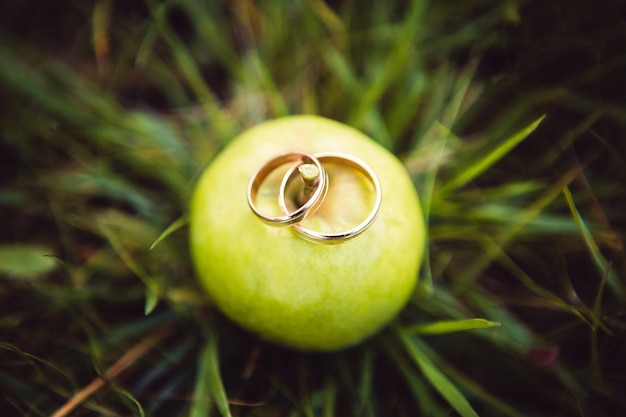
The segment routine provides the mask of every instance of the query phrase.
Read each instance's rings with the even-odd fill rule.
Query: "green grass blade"
[[[572,216],[577,224],[578,228],[598,270],[602,277],[606,276],[607,281],[609,285],[615,293],[622,301],[626,300],[626,292],[623,283],[612,269],[606,259],[602,254],[590,231],[575,205],[574,198],[566,185],[563,189],[563,193],[565,197]]]
[[[479,60],[473,59],[461,70],[454,86],[454,94],[450,102],[446,106],[442,119],[442,124],[451,128],[453,126],[461,112],[462,107],[470,89],[473,78],[474,80],[475,73],[479,63]]]
[[[409,334],[434,335],[438,335],[462,331],[481,329],[487,329],[500,327],[501,323],[478,318],[462,320],[439,321],[432,323],[415,325],[404,328],[404,331]]]
[[[327,383],[323,393],[324,397],[323,416],[326,417],[331,417],[336,415],[337,402],[337,398],[338,390],[336,382],[333,380],[329,380]]]
[[[269,70],[259,54],[255,51],[249,53],[244,65],[248,68],[248,72],[254,76],[256,81],[266,96],[272,111],[272,116],[277,117],[289,115],[289,111],[285,102],[276,84],[272,78]]]
[[[439,190],[439,197],[440,197],[468,183],[492,166],[512,150],[516,146],[536,129],[545,117],[545,115],[543,115],[524,128],[505,140],[504,142],[489,152],[481,155],[476,161],[466,168],[462,170]]]
[[[364,353],[360,368],[362,372],[361,371],[360,381],[358,389],[358,397],[359,407],[363,414],[371,414],[371,398],[373,389],[372,389],[374,377],[374,353],[373,349],[367,349]]]
[[[125,180],[109,172],[106,168],[99,166],[97,170],[91,167],[82,172],[58,171],[50,175],[51,188],[59,190],[57,192],[98,196],[126,202],[143,215],[147,217],[155,212],[155,208],[145,192],[134,187],[125,182]]]
[[[443,363],[441,366],[443,371],[467,392],[472,394],[473,397],[482,398],[485,402],[490,404],[491,415],[498,415],[514,417],[522,417],[526,415],[517,410],[505,401],[484,389],[480,384],[476,382],[470,377],[468,377],[451,366],[447,363]],[[436,354],[429,349],[424,348],[432,358],[437,357]],[[500,414],[494,413],[497,409]]]
[[[15,277],[32,279],[43,275],[53,270],[57,265],[56,260],[49,255],[53,253],[52,249],[43,246],[29,245],[4,245],[0,247],[0,274],[4,274]]]
[[[602,373],[600,352],[598,332],[602,324],[601,320],[603,296],[608,279],[608,269],[607,272],[600,283],[593,310],[593,326],[591,336],[591,347],[592,369],[593,376],[599,380],[603,377],[601,375]]]
[[[132,257],[130,252],[123,242],[121,237],[116,233],[114,221],[116,218],[114,212],[98,216],[96,221],[103,235],[124,263],[145,285],[149,290],[157,294],[162,294],[162,286],[158,279],[151,275],[142,264]]]
[[[394,83],[409,64],[411,57],[411,45],[418,30],[425,8],[423,2],[415,2],[406,15],[405,19],[397,33],[393,46],[381,62],[385,62],[372,78],[370,85],[356,104],[350,119],[350,124],[355,125],[359,125],[372,113],[372,109],[376,108],[380,99],[389,88],[390,85]]]
[[[399,345],[386,342],[385,347],[389,356],[393,361],[398,369],[405,379],[420,411],[419,415],[426,415],[435,417],[444,416],[449,415],[442,410],[440,405],[435,399],[421,375],[417,372],[414,369],[403,354]]]
[[[126,398],[136,407],[137,411],[139,417],[145,417],[145,412],[140,402],[129,392],[125,390],[118,387],[115,388],[116,392],[122,396]]]
[[[511,351],[519,353],[526,351],[537,345],[540,341],[538,337],[533,333],[531,329],[502,304],[501,300],[496,296],[485,291],[475,291],[470,294],[470,304],[484,315],[498,320],[503,325],[495,332],[489,332],[490,339],[496,344]]]
[[[431,127],[428,134],[433,147],[432,155],[434,156],[432,164],[433,168],[428,171],[424,176],[423,185],[421,188],[420,199],[422,206],[425,226],[427,235],[431,234],[431,224],[430,219],[437,175],[441,166],[445,161],[445,154],[449,139],[457,139],[449,129],[439,123],[435,122]],[[431,266],[431,258],[429,245],[425,245],[424,262],[424,275],[419,285],[430,295],[434,290],[434,287]]]
[[[503,249],[507,248],[515,238],[527,229],[529,224],[535,219],[541,215],[544,210],[560,196],[564,187],[576,178],[581,171],[581,167],[574,167],[564,174],[559,181],[552,185],[543,193],[525,208],[516,218],[512,219],[508,227],[503,228],[497,239],[482,237],[479,241],[489,240],[486,246],[487,250],[483,250],[479,256],[458,275],[455,284],[460,292],[476,282],[475,281],[489,264],[499,256]],[[498,243],[494,246],[490,241]]]
[[[212,401],[214,401],[222,417],[231,417],[228,401],[219,370],[219,359],[217,342],[216,337],[212,335],[201,352],[194,392],[194,401],[190,413],[190,417],[206,417],[210,415]]]
[[[161,242],[173,233],[183,227],[187,224],[188,220],[186,216],[182,216],[176,220],[162,232],[160,236],[154,241],[150,247],[150,250],[152,250]]]
[[[322,55],[321,55],[329,71],[335,76],[346,91],[352,94],[357,94],[360,89],[363,88],[359,80],[349,62],[337,48],[332,43],[328,42],[323,45]]]
[[[405,332],[400,330],[400,336],[407,352],[411,358],[420,369],[426,378],[432,385],[462,417],[478,417],[478,415],[462,393],[456,387],[438,368],[427,356],[416,339],[411,337]]]
[[[310,407],[302,411],[305,416],[318,416],[331,417],[335,415],[337,404],[337,395],[338,391],[336,382],[332,378],[328,378],[322,387],[318,391],[307,394],[310,400]]]
[[[190,88],[194,93],[198,99],[206,115],[211,121],[216,132],[220,140],[230,139],[234,134],[233,125],[229,122],[222,109],[219,101],[215,94],[203,78],[201,71],[188,47],[179,37],[169,25],[167,21],[167,7],[164,5],[151,5],[153,17],[162,38],[168,46],[171,52],[173,60],[188,83]]]
[[[158,303],[159,299],[158,294],[154,291],[147,287],[146,290],[144,313],[146,316],[150,314],[156,307]]]

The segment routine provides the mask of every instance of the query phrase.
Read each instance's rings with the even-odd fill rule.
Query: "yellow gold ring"
[[[328,188],[328,178],[324,169],[319,160],[309,153],[298,151],[294,151],[277,156],[268,161],[258,170],[252,176],[248,184],[247,195],[249,205],[254,214],[267,224],[273,226],[287,226],[299,223],[315,212],[324,199]],[[260,212],[256,206],[256,200],[259,189],[269,174],[281,166],[291,162],[293,165],[289,172],[295,172],[300,165],[307,164],[311,164],[317,168],[317,175],[310,179],[309,187],[311,192],[306,201],[294,211],[290,213],[286,210],[284,210],[285,215],[279,216],[268,216]]]
[[[319,161],[334,163],[352,168],[362,173],[367,178],[374,188],[375,196],[375,200],[372,209],[366,218],[359,224],[353,228],[339,233],[323,233],[306,228],[297,222],[293,224],[294,230],[299,236],[306,240],[316,243],[333,244],[338,243],[355,238],[367,230],[373,223],[379,213],[382,201],[382,188],[379,180],[374,171],[362,161],[350,155],[341,153],[329,152],[327,153],[320,153],[312,155]],[[295,177],[297,169],[293,167],[284,175],[279,191],[279,204],[285,213],[289,213],[287,206],[286,190],[290,183]]]

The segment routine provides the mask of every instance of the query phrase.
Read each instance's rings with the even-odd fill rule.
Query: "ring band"
[[[318,159],[309,153],[298,151],[293,151],[278,156],[268,161],[258,170],[253,174],[248,184],[247,196],[249,205],[253,212],[263,221],[267,224],[273,226],[287,226],[299,223],[315,212],[324,199],[328,188],[328,177],[323,167]],[[319,171],[319,179],[314,191],[306,202],[292,213],[284,209],[285,215],[281,216],[267,216],[260,212],[256,206],[256,199],[260,187],[269,174],[281,166],[290,162],[294,163],[289,172],[295,171],[297,167],[305,163],[315,164]]]
[[[359,224],[355,227],[344,232],[327,234],[308,229],[304,227],[298,222],[293,225],[295,232],[304,239],[316,243],[321,243],[330,244],[352,239],[363,233],[372,225],[378,214],[382,203],[382,189],[378,178],[372,169],[362,161],[350,155],[341,153],[330,152],[316,154],[312,155],[320,162],[332,162],[353,168],[365,175],[374,187],[375,197],[374,205],[368,216]],[[281,184],[279,192],[279,204],[284,212],[288,213],[285,191],[289,184],[295,176],[296,168],[292,167],[285,175]]]

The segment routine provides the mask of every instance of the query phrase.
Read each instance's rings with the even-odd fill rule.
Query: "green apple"
[[[269,341],[299,349],[329,351],[353,345],[372,335],[391,321],[404,306],[414,290],[425,244],[425,232],[419,201],[412,182],[403,166],[392,154],[357,130],[337,122],[317,116],[290,116],[263,123],[246,131],[232,141],[201,176],[192,199],[190,213],[190,247],[197,274],[215,305],[233,321]],[[299,237],[291,227],[274,227],[264,223],[252,213],[247,201],[247,186],[252,174],[270,159],[294,149],[311,153],[338,152],[349,154],[365,162],[378,176],[382,189],[382,202],[378,216],[371,227],[356,238],[331,245],[311,242]],[[330,233],[347,230],[366,218],[372,208],[375,193],[367,180],[354,169],[337,164],[324,166],[329,176],[329,191],[320,209],[302,224],[308,228]],[[276,195],[284,171],[278,170],[262,184],[256,206],[271,215],[281,214]]]

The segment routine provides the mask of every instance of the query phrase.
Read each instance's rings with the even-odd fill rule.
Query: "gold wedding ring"
[[[372,225],[378,214],[382,203],[382,189],[377,176],[373,170],[362,161],[350,155],[342,153],[329,152],[327,153],[319,153],[312,155],[320,162],[328,162],[350,167],[360,172],[367,178],[374,188],[375,196],[375,200],[372,209],[366,218],[359,224],[353,228],[339,233],[323,233],[306,228],[298,222],[293,224],[294,229],[297,234],[304,239],[316,243],[332,244],[355,238],[364,232]],[[294,166],[284,175],[279,191],[279,204],[284,213],[289,213],[287,206],[286,190],[291,182],[295,177],[297,171]]]
[[[314,213],[324,200],[328,187],[328,178],[324,169],[319,160],[309,153],[298,151],[294,151],[277,156],[268,161],[258,170],[253,174],[249,182],[247,196],[249,205],[254,214],[267,224],[273,226],[288,226],[301,222]],[[288,163],[292,163],[291,170],[296,171],[299,166],[305,164],[312,164],[319,170],[319,174],[313,186],[313,191],[305,202],[293,212],[284,211],[285,214],[281,216],[268,216],[262,213],[256,206],[257,195],[260,187],[267,177],[276,169]]]
[[[316,243],[333,244],[355,238],[367,230],[373,223],[379,213],[382,201],[382,189],[378,178],[373,170],[361,160],[348,154],[333,152],[319,153],[314,155],[299,151],[293,151],[278,156],[268,161],[252,175],[248,185],[248,203],[254,214],[267,224],[273,226],[293,226],[295,233],[305,240]],[[329,179],[322,162],[333,163],[351,168],[363,174],[374,188],[375,200],[372,209],[366,218],[354,228],[338,233],[324,233],[305,228],[301,223],[316,212],[323,203],[329,187]],[[278,216],[268,216],[260,212],[256,205],[257,195],[262,184],[271,173],[278,168],[288,163],[292,163],[282,179],[279,190],[278,203],[284,215]],[[291,182],[295,179],[300,167],[306,164],[314,165],[318,171],[312,181],[305,185],[307,193],[301,193],[305,200],[295,211],[290,212],[287,206],[287,190]]]

